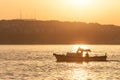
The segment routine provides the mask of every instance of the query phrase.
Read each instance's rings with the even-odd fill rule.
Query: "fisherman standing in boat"
[[[87,51],[85,57],[89,58],[87,57],[89,57],[89,53]]]

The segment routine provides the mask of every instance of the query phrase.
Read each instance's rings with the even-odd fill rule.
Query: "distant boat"
[[[63,54],[59,54],[53,53],[53,54],[56,58],[58,63],[59,62],[83,62],[96,61],[106,61],[107,59],[107,54],[106,54],[102,56],[89,56],[89,53],[87,53],[92,51],[90,49],[86,49],[78,48],[78,49],[75,53],[71,52],[70,54],[70,52],[65,55]],[[83,55],[83,54],[85,54],[84,58]]]

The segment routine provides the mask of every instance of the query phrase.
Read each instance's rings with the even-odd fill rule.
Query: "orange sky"
[[[69,21],[73,21],[90,22],[97,22],[103,24],[113,24],[120,25],[120,0],[0,0],[0,19],[13,19],[20,18],[20,14],[21,12],[21,17],[25,19],[35,18],[41,20],[52,20]]]

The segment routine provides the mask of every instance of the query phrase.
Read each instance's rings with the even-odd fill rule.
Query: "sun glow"
[[[68,0],[68,1],[70,5],[78,7],[82,6],[86,6],[90,4],[92,2],[89,0]]]
[[[79,48],[85,49],[89,49],[89,46],[87,45],[73,45],[73,47],[72,52],[76,52],[78,49]]]
[[[76,52],[77,50],[80,46],[81,45],[73,45],[72,52]]]
[[[85,49],[89,49],[88,46],[89,45],[80,45],[80,48]]]

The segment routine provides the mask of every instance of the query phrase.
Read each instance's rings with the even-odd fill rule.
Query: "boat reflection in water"
[[[88,54],[92,51],[85,46],[81,46],[80,48],[79,46],[75,52],[68,52],[64,55],[65,54],[59,54],[53,53],[53,54],[56,58],[58,63],[59,62],[81,62],[86,61],[84,62],[95,61],[106,61],[107,57],[107,56],[106,52],[105,55],[101,56],[90,56],[90,54]]]

